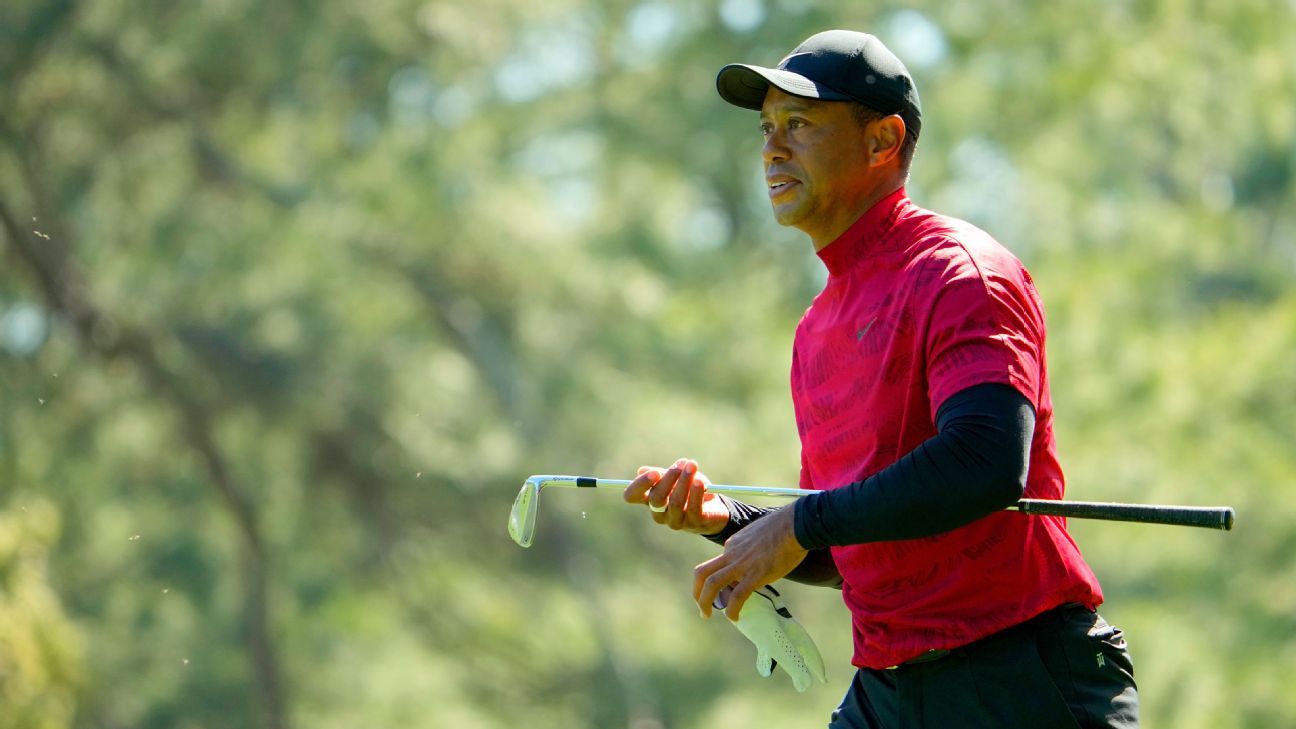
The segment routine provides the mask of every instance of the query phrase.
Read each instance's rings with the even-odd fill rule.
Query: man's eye
[[[789,120],[788,124],[789,128],[798,128],[804,126],[804,121],[799,119],[794,118]]]
[[[760,124],[760,130],[763,136],[769,136],[772,131],[771,125],[767,124]]]

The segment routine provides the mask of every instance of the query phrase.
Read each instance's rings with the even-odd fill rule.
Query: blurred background
[[[522,479],[535,472],[629,477],[637,466],[693,456],[717,482],[794,485],[799,453],[786,386],[792,329],[825,277],[804,236],[773,224],[762,187],[756,119],[715,96],[713,74],[730,60],[773,64],[811,32],[838,26],[877,33],[914,72],[926,112],[909,193],[918,203],[986,227],[1030,266],[1050,312],[1049,355],[1060,445],[1072,499],[1235,505],[1235,533],[1072,521],[1072,530],[1107,590],[1105,615],[1131,638],[1147,728],[1296,726],[1296,193],[1296,4],[1292,0],[842,3],[801,0],[388,0],[332,2],[6,0],[0,17],[0,729],[457,727],[689,729],[717,726],[822,727],[850,679],[848,617],[837,592],[792,585],[788,602],[825,651],[831,683],[799,696],[785,677],[757,678],[752,646],[724,622],[699,620],[689,594],[692,565],[716,553],[707,541],[662,529],[613,494],[548,492],[532,550],[510,543],[504,521]]]

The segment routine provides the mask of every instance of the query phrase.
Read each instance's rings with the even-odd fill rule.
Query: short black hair
[[[852,104],[852,111],[858,123],[863,126],[871,122],[891,115],[859,102],[847,102]],[[907,174],[911,165],[916,148],[917,136],[912,130],[906,126],[906,134],[899,153],[903,171]]]

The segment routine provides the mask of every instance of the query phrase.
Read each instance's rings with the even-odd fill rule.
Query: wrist
[[[734,502],[724,495],[716,494],[716,500],[720,505],[714,510],[717,517],[715,531],[708,530],[704,533],[700,533],[703,537],[716,544],[723,546],[727,539],[740,528],[740,520],[734,516]]]
[[[790,507],[793,511],[793,536],[799,546],[808,551],[827,547],[831,544],[825,539],[826,535],[821,521],[818,516],[822,494],[812,494],[798,498]]]
[[[714,494],[715,498],[707,503],[704,508],[707,519],[705,525],[697,532],[703,536],[710,537],[723,534],[733,520],[730,502],[727,498],[719,494]]]
[[[797,503],[795,502],[779,510],[786,513],[781,514],[783,527],[788,546],[794,547],[799,550],[805,552],[810,551],[803,544],[798,536],[796,527],[797,521]]]

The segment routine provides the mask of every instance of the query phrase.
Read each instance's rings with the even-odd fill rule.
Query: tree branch
[[[158,346],[142,330],[117,323],[92,301],[83,277],[73,262],[66,242],[38,241],[35,233],[27,233],[4,199],[0,196],[0,225],[5,231],[9,246],[34,278],[48,307],[70,323],[82,348],[108,361],[123,360],[136,367],[148,385],[177,413],[185,439],[206,465],[210,482],[236,523],[245,549],[243,569],[246,585],[243,620],[265,726],[271,729],[287,728],[280,671],[275,646],[269,630],[268,559],[256,512],[234,481],[227,461],[216,442],[213,424],[205,408],[194,398],[179,376],[169,370],[158,355]],[[30,175],[35,169],[23,151],[18,150],[29,185],[33,186],[33,196],[40,200],[39,181]],[[40,219],[52,219],[50,211],[41,211]]]

